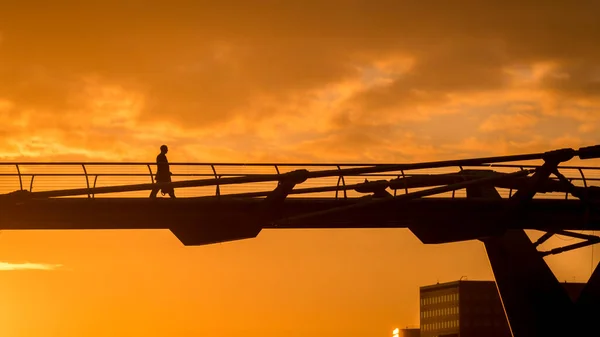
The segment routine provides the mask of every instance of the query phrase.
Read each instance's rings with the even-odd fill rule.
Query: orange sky
[[[598,1],[529,2],[525,1],[369,1],[222,1],[212,4],[201,1],[166,1],[158,6],[135,1],[21,1],[0,1],[0,158],[4,160],[154,160],[159,144],[168,143],[170,161],[210,161],[409,162],[456,157],[505,154],[600,144],[600,22]],[[477,242],[424,246],[406,230],[342,230],[334,231],[264,231],[257,239],[213,246],[184,248],[169,232],[0,232],[0,267],[13,269],[26,262],[54,265],[54,270],[0,270],[0,335],[4,337],[197,336],[386,336],[397,326],[418,324],[418,286],[461,278],[488,279],[492,277],[482,245]],[[548,259],[560,279],[586,281],[592,264],[592,249],[584,249]]]

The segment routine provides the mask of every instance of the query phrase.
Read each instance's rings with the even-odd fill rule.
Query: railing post
[[[214,175],[215,179],[219,179],[220,178],[217,174],[216,170],[213,164],[210,165]],[[218,183],[216,185],[216,195],[217,197],[220,196],[220,187]]]
[[[578,172],[579,171],[583,181],[583,182],[585,188],[589,187],[587,185],[587,181],[582,169],[583,168],[578,168]]]
[[[154,183],[154,179],[153,172],[152,172],[150,164],[147,164],[147,168],[148,168],[151,180],[151,183]]]
[[[20,186],[20,190],[23,190],[23,186],[21,173],[20,171],[19,164],[16,164],[16,167],[19,179]]]
[[[394,193],[393,196],[396,197],[397,193],[397,189],[394,189]],[[397,180],[400,179],[400,175],[397,175],[396,178]]]
[[[408,194],[408,187],[406,179],[406,176],[404,170],[401,170],[401,174],[404,180],[405,190],[405,194]]]
[[[33,184],[35,176],[36,175],[32,175],[30,183],[30,192],[32,192]]]
[[[452,197],[450,198],[454,199],[455,197],[456,190],[453,190],[452,193]],[[461,173],[464,169],[463,168],[463,166],[459,166],[460,171]]]
[[[568,190],[566,193],[565,191],[565,200],[568,200],[569,194]],[[567,180],[572,184],[573,179],[571,178],[569,179]]]
[[[513,190],[511,187],[509,190],[509,198],[513,197],[512,196]],[[524,169],[524,167],[523,166],[519,166],[520,170],[523,171]]]
[[[86,180],[86,184],[89,191],[90,187],[87,171],[85,166],[86,165],[82,163],[81,165],[85,175]],[[89,192],[88,193],[88,198],[91,198],[91,196]]]
[[[347,191],[345,183],[345,179],[343,175],[341,175],[340,174],[339,179],[341,179],[343,188],[344,195],[344,199],[347,199]],[[341,170],[341,169],[340,165],[337,165],[337,168],[340,172]],[[336,191],[336,199],[337,197],[337,189]]]

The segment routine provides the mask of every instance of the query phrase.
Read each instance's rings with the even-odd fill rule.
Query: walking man
[[[158,183],[166,183],[171,182],[171,174],[169,164],[166,155],[168,151],[168,147],[165,145],[160,146],[160,154],[156,157],[157,166],[157,170],[155,182]],[[161,191],[162,195],[169,194],[170,198],[175,198],[174,189],[170,187],[166,188],[162,188]],[[150,198],[155,198],[160,188],[156,187],[151,191]]]

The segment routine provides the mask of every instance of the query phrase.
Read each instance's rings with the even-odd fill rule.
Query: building
[[[404,329],[399,329],[397,328],[393,330],[393,333],[392,337],[420,337],[420,329],[418,328],[408,328],[408,327]]]
[[[482,336],[491,337],[511,337],[508,322],[494,281],[456,281],[447,283],[420,287],[420,328],[422,337],[478,337]],[[584,285],[580,283],[565,284],[566,289],[573,300],[578,296]]]
[[[399,337],[420,337],[420,329],[416,328],[407,328],[405,329],[401,329],[400,332]]]

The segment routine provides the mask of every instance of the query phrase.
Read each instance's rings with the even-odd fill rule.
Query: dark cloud
[[[360,78],[362,68],[372,66],[374,62],[401,56],[414,59],[414,65],[409,72],[400,75],[388,86],[366,89],[349,100],[343,107],[355,116],[371,117],[379,111],[409,114],[416,106],[431,109],[448,102],[450,95],[467,95],[506,88],[510,83],[505,68],[545,61],[557,62],[571,76],[567,79],[548,77],[541,88],[566,97],[596,95],[598,85],[590,70],[597,66],[600,55],[600,22],[596,18],[600,5],[597,1],[561,2],[487,1],[319,1],[287,2],[266,0],[257,2],[245,1],[171,1],[153,5],[138,1],[43,2],[39,1],[3,2],[0,6],[0,99],[10,100],[20,109],[44,110],[46,114],[55,114],[54,121],[44,125],[65,129],[74,127],[77,114],[93,114],[81,97],[86,85],[84,79],[93,76],[100,83],[140,94],[145,98],[141,113],[131,117],[141,124],[151,124],[166,120],[190,129],[216,127],[239,117],[250,124],[281,113],[303,113],[300,108],[289,109],[287,105],[302,106],[315,91],[332,84]],[[357,123],[355,118],[338,119],[337,124]]]
[[[575,62],[571,62],[562,64],[550,73],[546,74],[542,80],[542,88],[555,94],[580,98],[591,98],[596,99],[600,93],[600,57],[596,59],[590,59],[585,61]]]

